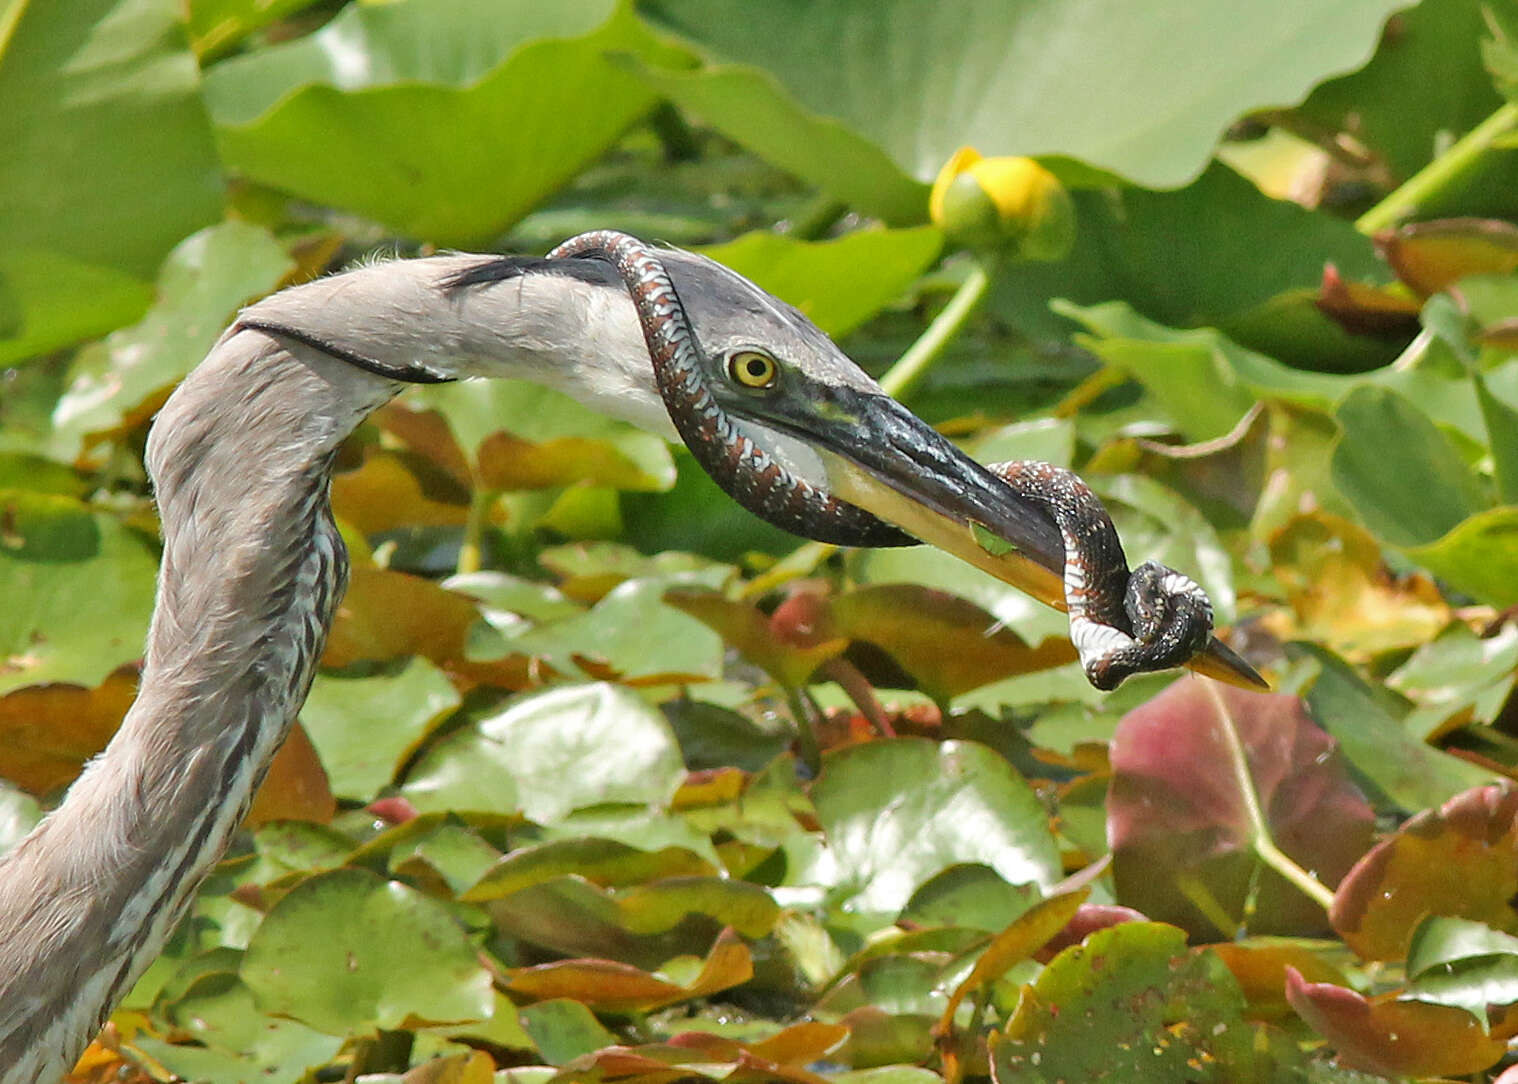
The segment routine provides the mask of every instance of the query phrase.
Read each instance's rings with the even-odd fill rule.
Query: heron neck
[[[0,1084],[54,1079],[68,1068],[123,994],[164,946],[204,877],[220,857],[306,695],[346,573],[346,553],[331,521],[327,498],[332,458],[342,438],[398,388],[315,351],[249,331],[233,331],[174,393],[155,423],[149,443],[149,466],[156,484],[163,534],[163,560],[139,695],[107,750],[88,765],[62,804],[0,864]]]

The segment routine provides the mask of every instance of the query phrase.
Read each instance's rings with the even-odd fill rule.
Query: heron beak
[[[1065,610],[1063,577],[1064,547],[1060,532],[1042,507],[1017,495],[1005,482],[974,461],[896,401],[886,396],[858,393],[843,410],[833,408],[829,421],[811,423],[810,439],[824,462],[833,494],[955,556],[1055,608]],[[1269,689],[1268,683],[1246,662],[1215,638],[1187,666],[1199,673],[1252,690]]]

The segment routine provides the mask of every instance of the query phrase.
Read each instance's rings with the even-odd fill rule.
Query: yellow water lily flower
[[[1066,256],[1074,242],[1075,214],[1072,198],[1054,175],[1031,158],[1006,156],[987,158],[967,145],[956,151],[940,172],[931,190],[929,207],[931,220],[942,228],[951,239],[967,247],[1000,249],[1013,257],[1032,260],[1055,260]]]

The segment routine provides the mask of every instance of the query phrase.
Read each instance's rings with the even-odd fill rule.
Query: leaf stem
[[[947,345],[956,337],[987,294],[992,278],[988,256],[975,259],[968,275],[948,303],[912,345],[881,379],[881,386],[891,397],[902,398],[910,394],[935,363]]]
[[[794,686],[785,685],[784,690],[796,727],[797,750],[802,762],[814,779],[821,769],[821,751],[815,728],[820,714],[813,711],[804,690]]]
[[[1334,893],[1278,847],[1272,837],[1255,788],[1244,747],[1232,715],[1221,693],[1219,684],[1209,679],[1203,679],[1218,711],[1220,724],[1236,783],[1244,801],[1246,814],[1251,826],[1251,846],[1262,862],[1328,911],[1333,903]]]
[[[499,494],[495,490],[482,487],[474,491],[460,546],[456,567],[456,574],[472,573],[481,570],[483,537],[491,508]]]
[[[1518,104],[1505,103],[1480,124],[1458,140],[1443,153],[1389,194],[1357,220],[1356,226],[1362,233],[1370,235],[1395,225],[1402,219],[1413,213],[1469,171],[1495,142],[1518,127]]]

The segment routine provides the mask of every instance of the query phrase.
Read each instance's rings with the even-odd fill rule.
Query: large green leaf
[[[259,181],[319,202],[362,213],[402,232],[453,245],[491,239],[590,163],[655,102],[652,90],[606,56],[614,51],[679,65],[679,55],[660,45],[614,0],[565,0],[551,5],[522,0],[404,0],[389,5],[351,5],[312,37],[224,62],[207,73],[206,100],[217,126],[218,144],[229,166]]]
[[[176,246],[165,261],[157,279],[158,298],[143,319],[82,350],[71,366],[69,384],[54,413],[54,439],[63,455],[77,454],[81,440],[92,433],[109,431],[125,423],[141,421],[162,399],[157,395],[177,382],[207,353],[239,306],[273,290],[293,266],[283,247],[265,230],[242,222],[228,221],[197,232]]]
[[[811,794],[836,867],[838,892],[853,910],[878,913],[901,911],[919,885],[956,863],[982,863],[1013,884],[1052,885],[1059,875],[1058,853],[1042,806],[1030,786],[1005,759],[984,745],[954,740],[940,744],[919,739],[898,739],[848,747],[825,756],[823,771]]]
[[[542,824],[556,821],[575,809],[611,804],[658,805],[668,801],[685,775],[677,740],[664,717],[628,690],[609,684],[564,687],[517,698],[507,708],[449,736],[428,752],[407,779],[402,791],[421,811],[452,809],[523,813]]]
[[[1370,530],[1381,538],[1399,545],[1418,545],[1436,540],[1488,504],[1479,480],[1452,443],[1414,402],[1388,389],[1365,387],[1353,391],[1340,405],[1336,415],[1344,432],[1333,454],[1333,480],[1338,489],[1351,501]]]
[[[1178,186],[1199,172],[1224,128],[1245,110],[1294,103],[1322,77],[1353,69],[1370,57],[1385,16],[1400,5],[1394,0],[1290,0],[1270,5],[1214,4],[1188,7],[1184,18],[1160,1],[1105,0],[1077,5],[1054,0],[957,0],[925,6],[913,0],[778,0],[761,8],[741,0],[649,0],[643,10],[717,59],[740,61],[770,70],[808,111],[840,119],[881,146],[911,175],[929,180],[958,145],[970,142],[988,154],[1058,154],[1071,156],[1151,186]]]
[[[1451,133],[1461,134],[1474,127],[1502,102],[1481,62],[1481,45],[1491,28],[1483,12],[1488,7],[1505,8],[1506,4],[1489,5],[1482,0],[1425,0],[1398,15],[1394,32],[1388,34],[1372,62],[1358,72],[1323,83],[1293,114],[1309,124],[1332,130],[1346,125],[1358,142],[1384,161],[1395,181],[1405,180],[1446,148]],[[1491,178],[1485,178],[1485,199],[1504,197]],[[1456,183],[1455,188],[1464,195],[1467,186]],[[1474,213],[1466,206],[1460,213]]]
[[[319,675],[301,712],[301,720],[319,754],[333,792],[338,797],[366,801],[390,782],[407,752],[420,741],[428,725],[459,704],[459,696],[442,672],[425,659],[413,657],[400,667],[365,676]]]
[[[1504,506],[1479,512],[1453,527],[1446,535],[1424,545],[1410,547],[1405,551],[1409,557],[1456,589],[1502,609],[1518,604],[1518,507]]]
[[[239,973],[264,1011],[295,1018],[319,1030],[341,1035],[356,1029],[394,1028],[413,1018],[442,1022],[487,1018],[493,1010],[490,979],[463,929],[443,905],[406,886],[358,869],[341,869],[309,878],[284,895],[265,918],[249,944]]]
[[[1227,166],[1214,162],[1194,181],[1178,191],[1154,192],[1136,188],[1075,193],[1080,225],[1075,247],[1065,259],[1051,263],[1023,262],[1007,267],[998,275],[992,302],[998,312],[1035,331],[1061,331],[1042,310],[1052,296],[1086,303],[1122,298],[1153,320],[1175,326],[1242,322],[1240,341],[1272,353],[1293,343],[1279,336],[1279,316],[1259,326],[1246,317],[1289,291],[1316,292],[1327,261],[1352,279],[1385,278],[1369,241],[1345,221],[1268,197]],[[1342,346],[1346,336],[1303,299],[1319,328],[1318,342]]]
[[[184,42],[176,0],[82,0],[67,4],[16,1],[0,18],[0,174],[0,275],[19,314],[19,326],[0,338],[0,362],[54,349],[78,338],[101,333],[134,317],[149,299],[141,284],[176,240],[221,214],[221,176],[199,95],[199,71]]]
[[[911,225],[927,218],[928,186],[906,174],[883,150],[849,127],[829,117],[817,115],[795,99],[772,73],[745,64],[711,66],[699,71],[683,72],[640,67],[639,75],[671,101],[694,114],[767,160],[863,211],[894,225]]]
[[[1476,786],[1490,778],[1482,770],[1422,743],[1406,733],[1396,712],[1396,696],[1389,691],[1368,685],[1341,659],[1314,643],[1293,644],[1290,650],[1292,658],[1305,658],[1314,675],[1305,696],[1313,719],[1336,739],[1363,786],[1379,807],[1390,805],[1409,813],[1436,805],[1465,788]]]
[[[57,681],[96,685],[113,669],[140,656],[151,610],[157,561],[149,542],[108,514],[92,512],[88,506],[71,498],[16,490],[0,491],[0,597],[5,600],[6,619],[0,626],[0,692],[30,684]]]

